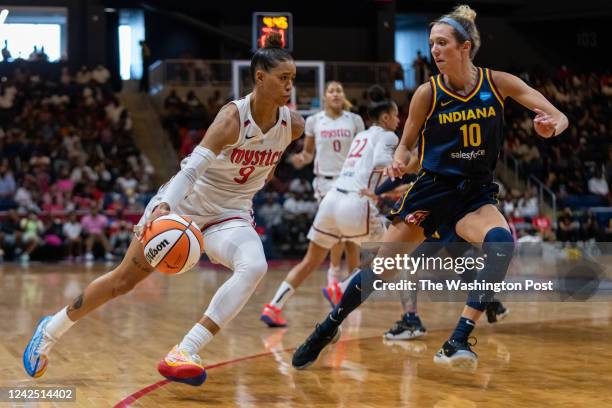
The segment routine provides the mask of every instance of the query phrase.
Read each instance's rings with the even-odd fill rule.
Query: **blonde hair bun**
[[[460,17],[465,19],[473,23],[474,23],[477,15],[476,11],[472,9],[469,5],[460,5],[455,8],[451,14],[451,16],[456,17]]]

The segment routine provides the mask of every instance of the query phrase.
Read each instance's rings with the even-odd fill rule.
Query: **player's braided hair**
[[[275,67],[281,62],[286,61],[293,61],[293,58],[289,52],[282,48],[282,38],[280,34],[276,32],[272,32],[267,35],[264,47],[257,50],[251,60],[250,70],[253,81],[255,81],[255,74],[258,69],[268,72]]]

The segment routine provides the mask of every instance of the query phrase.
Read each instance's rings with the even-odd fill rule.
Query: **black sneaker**
[[[403,318],[400,320],[396,321],[394,326],[387,331],[383,336],[386,340],[408,340],[416,338],[423,336],[426,332],[426,328],[422,324],[420,318],[417,317],[417,319],[413,321],[407,321]]]
[[[494,301],[489,302],[486,308],[487,319],[489,323],[495,323],[504,319],[509,313],[509,309],[505,307],[501,302],[497,300],[492,300]]]
[[[463,342],[451,339],[445,342],[440,350],[434,355],[434,363],[447,366],[453,369],[464,371],[472,372],[476,370],[478,362],[477,355],[471,349],[477,342],[475,337],[470,337],[470,339],[474,339],[474,344],[470,344],[467,340]]]
[[[302,345],[297,348],[292,359],[292,365],[297,369],[305,369],[316,361],[321,351],[329,344],[334,344],[339,340],[341,333],[340,327],[337,327],[335,331],[330,335],[326,336],[320,332],[320,326],[318,323],[315,329]]]

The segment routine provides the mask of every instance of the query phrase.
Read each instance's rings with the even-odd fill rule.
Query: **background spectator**
[[[111,247],[106,233],[106,229],[108,226],[108,221],[107,217],[99,213],[98,207],[94,204],[91,208],[90,214],[84,216],[81,220],[82,229],[86,237],[85,246],[86,250],[85,257],[86,261],[94,261],[93,249],[96,242],[100,243],[103,247],[105,252],[105,259],[109,261],[113,259]]]
[[[82,241],[81,235],[82,229],[81,223],[77,219],[75,212],[71,212],[68,217],[68,218],[64,223],[62,228],[66,241],[68,260],[70,261],[79,259],[81,255]]]
[[[20,259],[23,262],[28,262],[33,251],[40,245],[43,232],[44,232],[44,225],[42,222],[34,212],[29,212],[26,218],[22,218],[20,222],[20,228],[22,232],[22,240],[25,247]]]

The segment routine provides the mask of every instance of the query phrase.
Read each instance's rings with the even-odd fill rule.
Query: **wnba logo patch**
[[[480,92],[480,99],[483,101],[485,101],[491,98],[492,95],[491,92]]]
[[[413,212],[409,214],[405,217],[405,222],[409,224],[411,224],[420,225],[426,218],[429,215],[430,211],[419,210]]]

